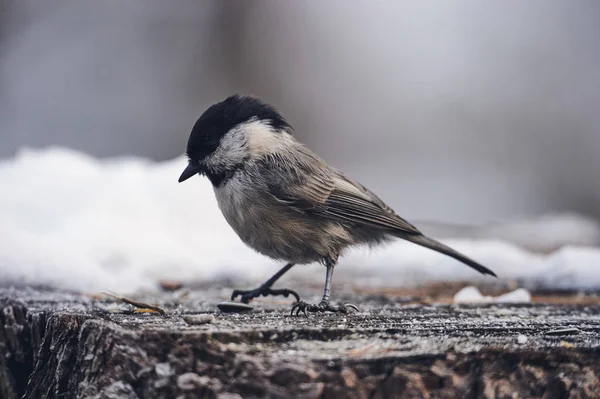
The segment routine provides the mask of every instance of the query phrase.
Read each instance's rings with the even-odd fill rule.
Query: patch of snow
[[[468,303],[487,302],[491,302],[493,297],[489,296],[483,296],[479,290],[479,289],[473,286],[467,286],[460,290],[456,293],[453,299],[454,303]]]
[[[217,277],[233,277],[261,282],[277,271],[282,265],[254,252],[243,244],[226,222],[218,208],[211,185],[207,179],[198,177],[180,184],[176,181],[186,164],[184,155],[168,162],[155,163],[134,157],[100,160],[67,149],[51,148],[43,150],[23,150],[13,159],[0,161],[0,284],[15,283],[43,284],[79,290],[112,290],[120,292],[154,288],[158,279],[180,281],[205,280]],[[524,287],[541,286],[547,288],[600,289],[600,250],[595,248],[568,246],[548,255],[530,252],[514,244],[503,241],[459,238],[442,241],[477,260],[496,272],[501,279],[518,280]],[[375,249],[353,248],[341,258],[333,283],[395,286],[435,281],[493,281],[492,277],[481,275],[456,260],[400,240]],[[300,278],[323,282],[325,271],[321,265],[296,266],[284,279]],[[543,224],[543,238],[553,234]],[[536,234],[531,228],[526,234]]]
[[[495,298],[495,303],[530,303],[532,299],[530,292],[528,290],[523,288],[519,288],[511,292],[503,294]]]
[[[497,297],[487,296],[482,295],[478,288],[472,286],[467,286],[457,292],[453,299],[454,303],[531,303],[531,293],[526,289],[520,288],[508,293],[503,294]]]

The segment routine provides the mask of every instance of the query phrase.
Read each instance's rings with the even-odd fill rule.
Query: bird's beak
[[[202,171],[202,167],[198,164],[194,164],[190,162],[183,172],[180,176],[178,182],[180,183],[201,172]]]

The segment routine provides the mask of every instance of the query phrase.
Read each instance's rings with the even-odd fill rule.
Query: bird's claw
[[[349,309],[353,309],[358,312],[359,308],[355,305],[350,303],[339,305],[341,306],[333,306],[326,302],[323,301],[317,305],[307,303],[303,301],[299,301],[291,308],[290,316],[299,316],[300,312],[302,312],[308,318],[307,312],[323,312],[327,311],[337,313],[348,313]]]
[[[249,303],[251,300],[260,296],[264,296],[265,297],[270,295],[275,296],[281,295],[282,296],[287,297],[291,295],[296,298],[296,302],[300,302],[300,297],[295,291],[288,289],[273,289],[266,287],[261,287],[251,290],[234,290],[231,296],[231,300],[235,300],[235,298],[239,296],[242,303]]]

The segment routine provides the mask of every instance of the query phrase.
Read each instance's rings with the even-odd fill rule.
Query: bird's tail
[[[495,273],[478,263],[464,255],[443,244],[440,243],[423,235],[412,235],[404,234],[398,236],[401,238],[419,245],[433,250],[451,257],[458,260],[483,274],[487,274],[492,276],[497,277]]]

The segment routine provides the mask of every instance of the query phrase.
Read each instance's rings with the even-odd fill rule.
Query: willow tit
[[[292,128],[274,107],[254,97],[235,95],[209,107],[195,123],[190,135],[186,151],[189,162],[178,181],[182,182],[197,174],[205,175],[212,183],[218,204],[225,218],[244,243],[260,253],[274,259],[288,262],[282,269],[257,289],[246,291],[234,290],[232,300],[239,296],[246,303],[261,295],[293,295],[298,299],[291,312],[346,312],[352,305],[333,306],[329,304],[333,271],[341,252],[350,246],[382,243],[392,238],[401,238],[457,259],[483,274],[495,276],[492,271],[458,252],[424,235],[414,226],[399,216],[379,198],[365,187],[328,165],[310,150],[294,138]],[[325,288],[321,302],[315,305],[303,302],[295,292],[287,289],[275,290],[270,286],[295,264],[308,264],[316,261],[321,262],[326,266]]]

